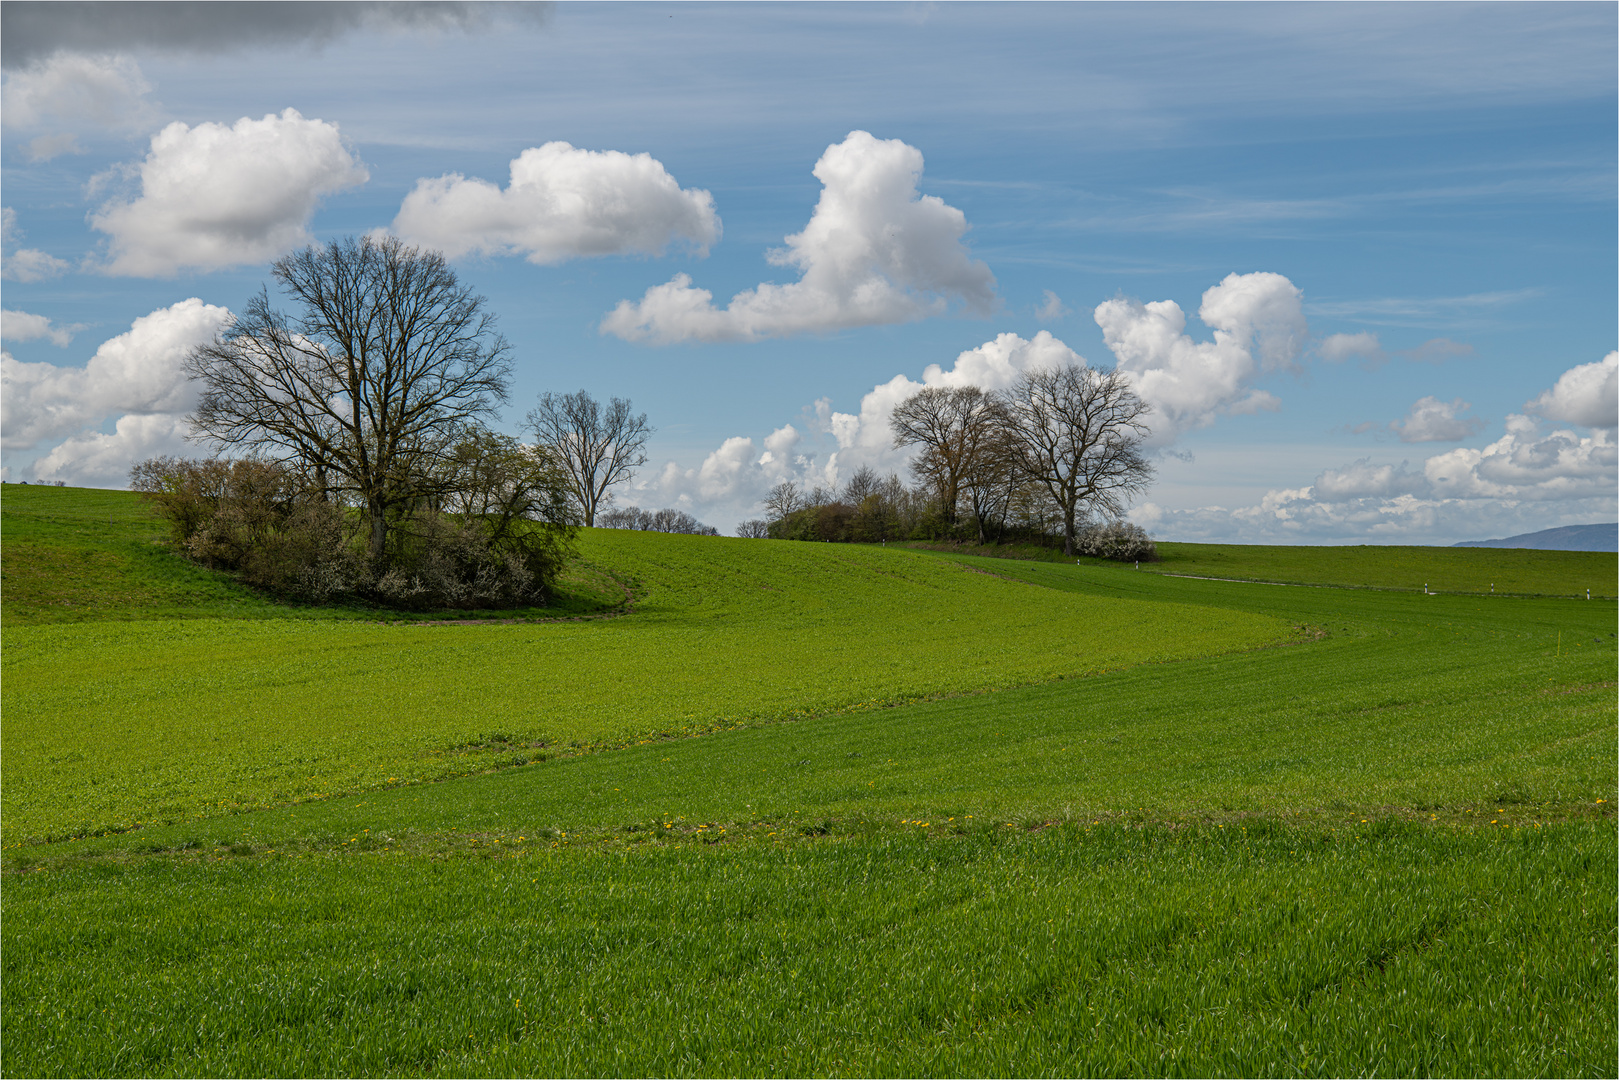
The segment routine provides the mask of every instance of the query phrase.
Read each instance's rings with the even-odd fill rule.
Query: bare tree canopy
[[[600,528],[659,532],[663,533],[708,536],[719,536],[718,530],[699,521],[686,512],[673,508],[665,508],[654,511],[649,511],[633,506],[621,507],[616,506],[602,510],[597,520]]]
[[[1066,554],[1074,555],[1077,530],[1087,514],[1096,510],[1113,519],[1122,516],[1131,498],[1147,488],[1154,470],[1140,450],[1140,442],[1150,431],[1143,420],[1150,410],[1118,371],[1103,372],[1078,364],[1024,372],[1007,396],[1004,421],[1016,451],[1018,471],[1043,487],[1062,513]]]
[[[263,289],[220,341],[196,349],[187,360],[187,372],[201,383],[200,403],[190,419],[195,438],[222,448],[248,446],[257,454],[293,463],[320,491],[344,494],[362,507],[368,519],[370,559],[383,560],[390,515],[439,494],[446,459],[469,425],[491,414],[506,397],[509,375],[508,348],[483,300],[460,282],[440,254],[370,237],[306,248],[273,263],[272,274],[294,305],[293,314],[277,311]]]
[[[859,507],[867,497],[878,492],[882,484],[882,479],[870,466],[862,465],[844,486],[841,496],[842,501],[852,506]]]
[[[896,407],[890,417],[895,447],[920,446],[922,451],[912,463],[912,470],[936,490],[945,524],[955,524],[960,493],[975,472],[988,464],[1000,431],[1000,402],[996,395],[972,386],[947,389],[938,387],[927,387]]]
[[[788,480],[780,483],[771,488],[762,504],[773,521],[780,520],[801,509],[806,505],[803,493],[795,482]]]
[[[612,398],[606,408],[584,391],[566,395],[542,394],[536,407],[528,413],[527,422],[540,444],[550,449],[565,472],[584,524],[594,526],[597,513],[610,498],[609,489],[632,478],[633,470],[646,462],[645,443],[654,430],[648,424],[646,414],[633,415],[628,399]]]

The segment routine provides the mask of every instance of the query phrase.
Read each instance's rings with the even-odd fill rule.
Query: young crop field
[[[1288,563],[1296,581],[1342,578],[1354,588],[1306,588],[1168,576],[1116,565],[1025,562],[842,546],[592,532],[581,539],[596,581],[628,585],[635,607],[622,617],[509,625],[386,625],[249,601],[236,618],[153,615],[11,625],[11,532],[7,532],[0,1066],[22,1074],[819,1075],[1357,1074],[1611,1075],[1616,1048],[1615,609],[1613,601],[1379,591],[1388,563],[1353,574],[1355,548]],[[38,548],[64,547],[41,525]]]
[[[1610,553],[1488,548],[1482,549],[1382,546],[1324,547],[1252,546],[1167,543],[1157,545],[1161,561],[1142,568],[1160,573],[1246,580],[1455,593],[1583,597],[1588,589],[1597,599],[1616,596],[1615,556]]]
[[[0,827],[5,842],[80,836],[525,763],[579,748],[974,692],[1300,640],[1299,629],[1274,616],[1168,603],[1140,603],[1037,587],[917,553],[598,530],[583,537],[583,553],[638,593],[633,616],[611,620],[432,625],[288,618],[114,620],[7,628],[4,653],[6,781]]]

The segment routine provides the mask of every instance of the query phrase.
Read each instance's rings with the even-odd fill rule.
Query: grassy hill
[[[8,780],[0,794],[0,834],[6,841],[88,835],[521,764],[585,748],[976,692],[1297,640],[1302,632],[1279,618],[1164,602],[1142,603],[1035,587],[920,553],[591,529],[580,539],[583,555],[638,595],[633,616],[599,622],[395,625],[352,609],[326,620],[249,598],[238,618],[133,619],[150,608],[140,599],[105,605],[123,618],[13,627],[7,619],[4,659]],[[131,556],[123,571],[127,596],[159,595],[168,582]],[[212,574],[200,608],[216,610],[232,585]],[[49,608],[19,583],[10,587],[32,617]],[[32,522],[35,550],[47,550],[45,529]]]
[[[634,613],[596,621],[518,625],[393,626],[243,605],[239,618],[139,618],[109,602],[100,620],[13,627],[10,510],[6,519],[4,900],[0,1062],[8,1072],[245,1074],[1400,1073],[1587,1075],[1610,1072],[1615,1047],[1615,646],[1613,602],[1274,586],[1084,566],[775,542],[587,532],[582,548],[599,578],[631,585]],[[1297,559],[1294,576],[1378,585],[1389,568],[1329,550],[1318,565]]]
[[[6,626],[155,619],[165,620],[202,618],[426,621],[443,615],[385,612],[362,606],[307,607],[274,602],[224,575],[174,557],[165,543],[169,530],[146,503],[131,492],[10,484],[0,486],[0,529],[5,547],[0,566],[0,604]],[[454,612],[454,617],[541,618],[602,613],[623,607],[623,587],[587,562],[577,563],[565,574],[550,608],[492,612]]]

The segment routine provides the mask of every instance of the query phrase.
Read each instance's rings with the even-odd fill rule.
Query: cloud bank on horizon
[[[42,481],[61,480],[87,486],[126,487],[130,466],[153,456],[188,453],[186,415],[195,405],[195,392],[182,367],[194,347],[212,342],[232,321],[228,310],[191,298],[135,320],[129,330],[102,343],[83,367],[19,362],[8,352],[0,352],[0,382],[5,390],[0,401],[0,444],[7,450],[49,449],[34,465],[33,474]],[[110,421],[113,431],[102,430]]]

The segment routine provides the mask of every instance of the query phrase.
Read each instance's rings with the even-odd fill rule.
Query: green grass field
[[[1545,551],[1522,549],[1373,546],[1338,547],[1250,546],[1159,543],[1160,562],[1142,567],[1153,572],[1246,580],[1436,592],[1536,596],[1583,597],[1586,589],[1596,598],[1613,598],[1616,594],[1616,558],[1612,553]]]
[[[1492,595],[1582,597],[1589,588],[1594,598],[1610,599],[1619,594],[1614,554],[1513,549],[1376,546],[1255,546],[1176,543],[1157,543],[1160,561],[1141,564],[1141,571],[1178,576],[1358,588]],[[1023,561],[1073,563],[1077,560],[1062,555],[1060,549],[1025,545],[990,547],[961,543],[906,542],[902,547],[954,555],[984,556]],[[1108,566],[1103,560],[1085,558],[1076,561],[1091,566]]]
[[[920,554],[600,530],[581,538],[587,559],[610,567],[640,595],[629,618],[511,625],[413,625],[271,618],[110,621],[7,627],[4,658],[7,781],[0,796],[0,836],[7,842],[86,835],[515,765],[579,748],[904,703],[1296,641],[1301,631],[1278,617],[1166,602],[1145,603],[1039,588]]]
[[[12,576],[7,531],[0,1064],[12,1074],[285,1074],[1329,1074],[1610,1075],[1615,1054],[1615,614],[1614,603],[1235,583],[1088,566],[771,542],[587,532],[582,545],[603,597],[614,580],[638,596],[633,614],[590,622],[396,627],[245,604],[238,618],[141,617],[108,601],[108,619],[44,625],[44,606]],[[1299,579],[1353,577],[1352,549],[1330,549],[1320,566],[1294,560]],[[1521,570],[1519,592],[1556,593],[1557,561]],[[156,586],[129,570],[131,596]]]
[[[0,497],[0,523],[6,548],[0,570],[0,602],[7,627],[78,622],[215,618],[254,619],[377,620],[422,621],[436,617],[432,614],[383,613],[360,606],[302,607],[272,602],[225,576],[174,558],[164,544],[169,531],[143,501],[127,492],[6,484]],[[577,563],[564,578],[550,608],[494,612],[456,612],[453,617],[536,618],[598,614],[616,610],[625,603],[622,587],[587,563]]]

